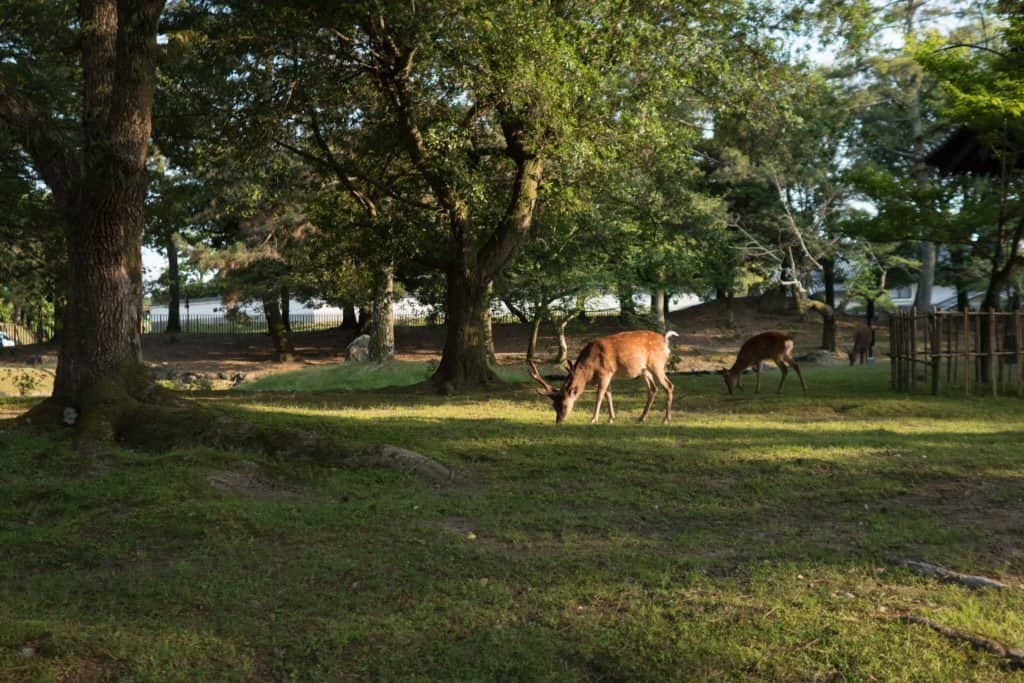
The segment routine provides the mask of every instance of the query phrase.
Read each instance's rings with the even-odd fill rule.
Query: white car
[[[4,332],[0,331],[0,348],[4,348],[13,347],[17,345],[16,341],[10,337]]]

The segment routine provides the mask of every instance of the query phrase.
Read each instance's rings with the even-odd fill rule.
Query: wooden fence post
[[[1024,339],[1022,339],[1022,332],[1024,332],[1024,321],[1022,321],[1022,312],[1019,308],[1015,313],[1015,341],[1017,380],[1016,383],[1017,394],[1018,398],[1024,397]]]
[[[954,339],[952,333],[951,318],[943,312],[940,318],[941,322],[940,332],[945,339],[946,371],[946,380],[948,386],[953,382],[953,367]]]
[[[897,390],[897,376],[898,368],[896,347],[898,340],[897,331],[897,313],[894,313],[889,316],[888,326],[889,324],[889,347],[890,365],[891,387],[893,390]]]
[[[910,308],[910,392],[918,385],[918,309]]]
[[[940,327],[941,323],[937,307],[933,307],[931,315],[929,319],[931,354],[931,361],[932,375],[931,379],[933,395],[938,395],[939,391],[941,360],[941,342],[940,338],[941,332]]]
[[[973,370],[970,354],[971,345],[970,342],[970,314],[969,309],[965,309],[963,313],[963,340],[964,362],[964,378],[965,396],[970,396],[971,380],[971,374]]]
[[[996,362],[997,337],[996,336],[996,318],[994,308],[990,307],[988,318],[988,333],[989,337],[988,350],[988,370],[989,380],[992,386],[992,392],[994,398],[998,395],[998,382]]]

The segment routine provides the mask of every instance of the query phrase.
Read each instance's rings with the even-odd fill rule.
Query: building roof
[[[936,167],[944,174],[973,174],[999,176],[1001,172],[1001,159],[994,146],[984,141],[977,132],[966,126],[961,126],[948,135],[946,139],[931,149],[924,159],[926,164]],[[1010,145],[1019,151],[1022,144],[1011,134]],[[1016,154],[1016,168],[1024,168],[1024,156]]]

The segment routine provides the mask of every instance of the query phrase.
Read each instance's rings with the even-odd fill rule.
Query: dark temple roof
[[[926,164],[936,167],[944,174],[973,174],[999,176],[1001,172],[1001,161],[997,150],[985,141],[973,130],[965,126],[961,126],[950,134],[946,139],[934,147],[924,158]],[[1015,168],[1024,168],[1024,156],[1017,153]],[[1019,149],[1020,145],[1015,143],[1011,135],[1011,145]]]

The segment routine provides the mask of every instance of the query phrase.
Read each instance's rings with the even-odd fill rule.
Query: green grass
[[[252,392],[288,392],[363,391],[408,386],[423,382],[431,376],[438,366],[435,362],[400,362],[396,361],[382,364],[353,362],[316,367],[274,374],[238,386],[238,390]],[[499,374],[505,381],[521,381],[526,374],[500,367]]]
[[[455,468],[456,485],[437,488],[412,475],[385,470],[351,470],[196,448],[155,455],[123,451],[100,465],[77,457],[60,434],[45,438],[11,426],[0,435],[0,680],[424,680],[1024,681],[993,657],[893,617],[913,613],[1024,648],[1024,539],[1020,531],[1024,492],[1024,403],[1015,399],[906,397],[889,391],[887,367],[805,369],[811,392],[805,399],[794,382],[786,396],[727,396],[718,377],[675,377],[677,408],[672,426],[633,423],[643,401],[640,382],[616,384],[617,424],[588,425],[592,394],[581,401],[568,424],[556,427],[551,409],[526,383],[447,399],[416,387],[386,390],[281,394],[209,393],[201,400],[256,421],[331,432],[354,443],[388,443],[416,449]],[[977,591],[916,576],[890,563],[897,557],[1003,578],[1018,587],[1006,592]]]

